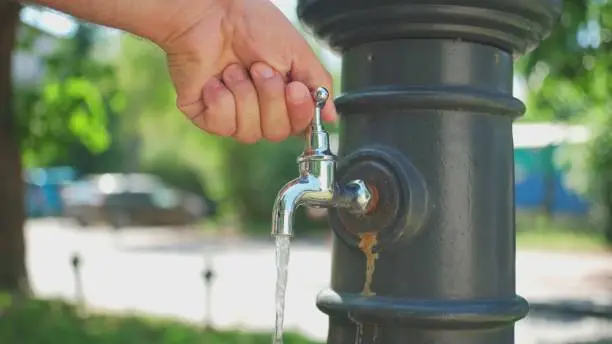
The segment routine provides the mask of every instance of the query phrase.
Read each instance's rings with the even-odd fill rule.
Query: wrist
[[[209,11],[223,8],[235,0],[28,0],[33,3],[51,8],[90,22],[122,30],[150,40],[163,47],[169,41],[185,32]]]
[[[131,24],[134,28],[126,30],[150,40],[163,49],[167,51],[183,36],[193,27],[197,25],[204,17],[211,17],[207,13],[216,12],[219,16],[223,16],[229,3],[234,0],[145,0],[155,4],[151,4],[151,13],[145,17],[140,17],[138,21]]]

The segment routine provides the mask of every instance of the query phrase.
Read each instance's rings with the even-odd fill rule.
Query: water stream
[[[278,235],[275,237],[276,251],[276,261],[277,277],[275,297],[275,306],[276,312],[275,325],[273,339],[273,344],[283,344],[283,327],[285,307],[285,299],[288,275],[288,268],[290,252],[291,237],[286,235]]]

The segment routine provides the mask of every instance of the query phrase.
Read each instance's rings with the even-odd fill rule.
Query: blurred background
[[[144,40],[36,7],[24,7],[18,15],[17,42],[0,36],[0,55],[12,52],[12,75],[0,75],[13,80],[13,115],[4,115],[0,143],[0,177],[15,181],[11,189],[0,191],[5,216],[0,216],[0,288],[11,292],[0,294],[0,343],[269,343],[268,334],[273,324],[275,271],[273,245],[269,238],[272,203],[280,187],[297,174],[296,158],[304,144],[298,137],[279,144],[243,145],[200,132],[175,109],[175,99],[161,50]],[[516,325],[516,343],[612,343],[612,80],[612,3],[606,0],[568,0],[554,33],[531,54],[516,60],[514,95],[527,105],[527,115],[514,123],[517,227],[517,292],[533,303],[532,313]],[[287,343],[323,342],[327,334],[327,317],[316,309],[314,296],[330,282],[330,239],[324,214],[301,209],[296,221],[298,238],[292,248],[286,317]],[[334,77],[339,92],[341,58],[304,33]],[[276,0],[277,6],[305,33],[296,18],[294,0]],[[30,291],[39,299],[23,301],[15,291]],[[337,128],[330,124],[333,148],[337,150]],[[12,13],[0,11],[0,22],[10,23]],[[200,332],[202,326],[223,331]]]

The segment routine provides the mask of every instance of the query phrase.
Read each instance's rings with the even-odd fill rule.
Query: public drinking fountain
[[[300,161],[300,176],[307,167],[325,166],[328,170],[319,170],[328,191],[330,185],[348,186],[354,180],[362,191],[367,190],[374,205],[364,213],[352,207],[335,207],[328,192],[321,206],[329,206],[330,225],[334,233],[331,286],[317,296],[317,307],[329,316],[328,344],[468,343],[473,344],[514,343],[514,322],[528,314],[528,304],[515,291],[515,251],[514,180],[512,122],[525,111],[523,104],[513,97],[513,58],[534,49],[548,34],[561,12],[561,0],[298,0],[298,16],[311,30],[342,55],[342,95],[335,101],[341,120],[338,167],[334,171],[326,159]],[[307,203],[307,198],[297,198],[303,202],[282,201],[275,208],[274,233],[291,234],[291,215],[297,205]]]

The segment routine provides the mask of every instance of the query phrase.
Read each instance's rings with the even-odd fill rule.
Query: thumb
[[[290,70],[291,81],[297,81],[305,84],[312,92],[318,87],[324,86],[329,91],[330,96],[323,109],[322,114],[323,120],[328,121],[336,121],[338,117],[333,100],[334,99],[333,82],[331,75],[320,62],[308,44],[304,43],[306,46],[304,51],[297,51],[294,57],[291,72]]]

